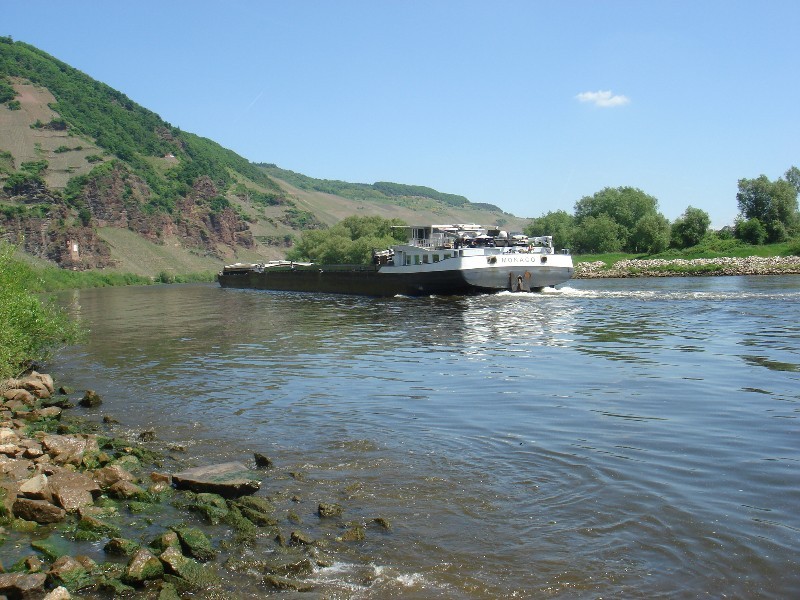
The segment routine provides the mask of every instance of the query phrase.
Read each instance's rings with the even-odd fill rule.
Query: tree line
[[[672,223],[659,212],[657,199],[639,189],[631,187],[606,188],[590,196],[585,196],[576,202],[573,215],[563,210],[549,212],[538,218],[532,219],[525,229],[528,236],[552,235],[558,247],[571,248],[575,253],[584,254],[623,252],[638,254],[657,254],[670,248],[681,249],[696,246],[709,237],[733,238],[752,244],[783,242],[800,235],[800,214],[798,210],[798,194],[800,190],[800,169],[793,166],[783,176],[774,181],[762,175],[754,179],[739,179],[736,197],[739,213],[733,226],[727,226],[718,231],[710,231],[710,217],[704,210],[690,206]]]

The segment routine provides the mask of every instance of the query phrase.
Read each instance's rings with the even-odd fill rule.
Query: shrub
[[[3,242],[0,246],[0,321],[3,325],[0,329],[0,379],[16,376],[38,361],[46,359],[54,349],[60,346],[77,341],[80,335],[80,330],[76,322],[72,320],[60,309],[50,302],[44,302],[28,291],[32,287],[29,282],[36,277],[30,268],[13,258],[15,248]]]

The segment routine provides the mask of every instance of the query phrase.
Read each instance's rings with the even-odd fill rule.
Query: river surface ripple
[[[195,464],[250,459],[254,450],[273,456],[279,473],[301,473],[307,494],[296,508],[306,528],[316,526],[316,501],[340,501],[352,521],[381,516],[393,523],[389,532],[369,530],[366,541],[312,578],[329,598],[536,598],[659,597],[798,598],[800,590],[800,276],[573,281],[550,293],[456,298],[367,298],[221,289],[213,284],[74,291],[60,297],[92,330],[85,344],[63,351],[49,368],[63,384],[97,389],[106,398],[102,409],[133,429],[154,428],[160,441],[186,445]],[[293,485],[267,479],[262,494]]]

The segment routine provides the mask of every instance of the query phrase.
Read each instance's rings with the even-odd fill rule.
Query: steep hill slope
[[[369,185],[314,179],[270,165],[255,165],[212,141],[178,129],[115,90],[30,45],[0,37],[0,237],[19,245],[28,253],[71,269],[111,268],[151,275],[164,270],[184,271],[218,268],[223,261],[279,258],[304,229],[323,228],[347,216],[357,214],[397,217],[412,223],[449,222],[475,222],[520,230],[524,222],[491,205],[471,203],[465,198],[423,187],[381,182]]]

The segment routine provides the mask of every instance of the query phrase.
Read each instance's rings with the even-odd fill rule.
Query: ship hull
[[[460,295],[494,293],[505,290],[514,291],[532,291],[559,284],[571,278],[573,270],[571,260],[566,265],[550,265],[514,264],[470,267],[466,264],[457,269],[439,268],[435,265],[425,265],[422,269],[413,267],[325,265],[274,267],[220,273],[218,279],[220,286],[228,288],[235,288],[379,296],[395,296]]]

